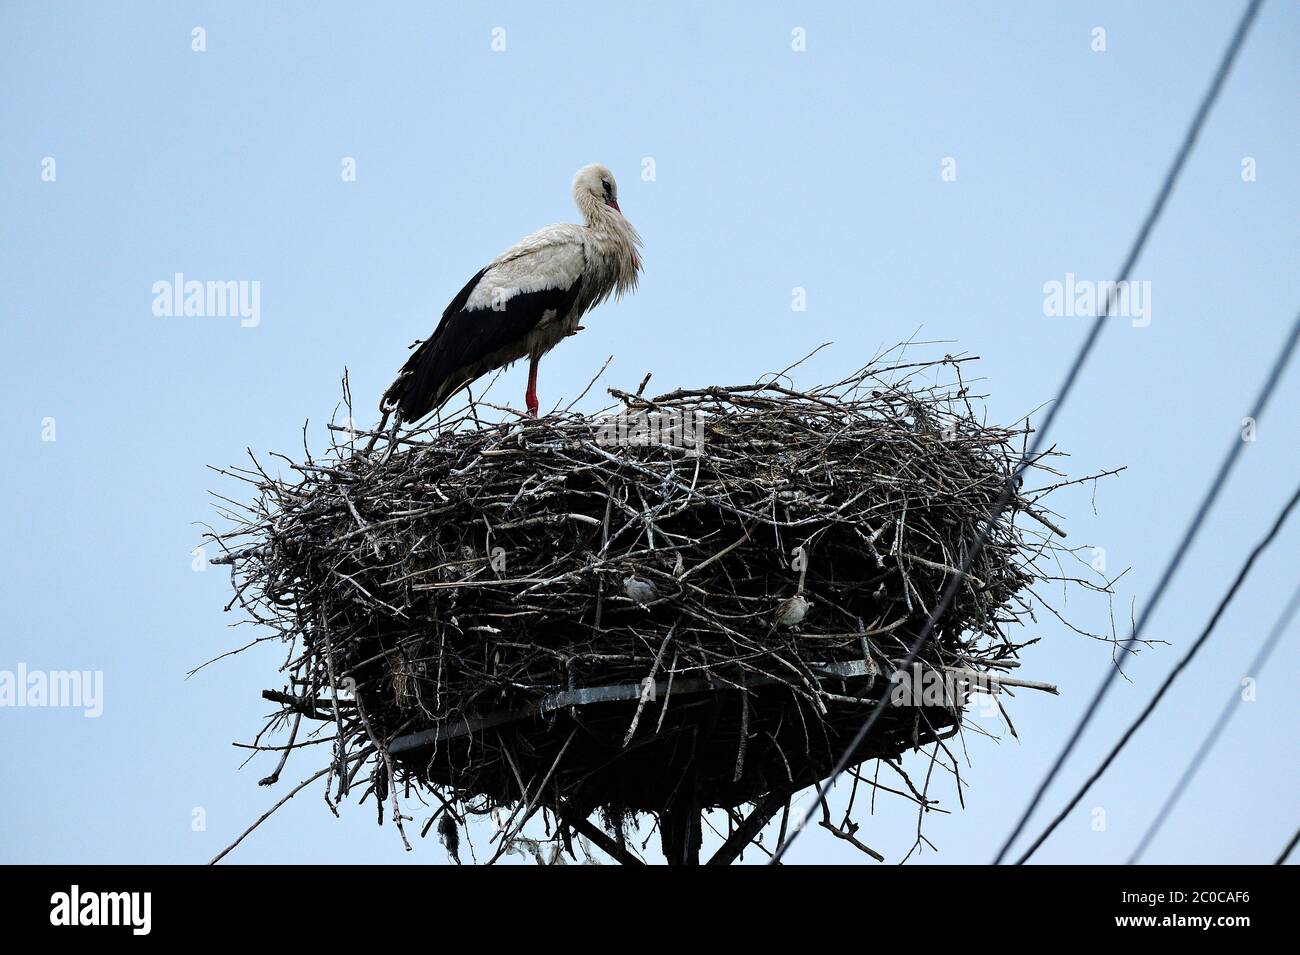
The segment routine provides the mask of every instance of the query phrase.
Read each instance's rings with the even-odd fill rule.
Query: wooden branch
[[[578,816],[566,807],[560,807],[559,816],[564,823],[604,851],[609,856],[624,865],[633,866],[643,866],[644,862],[632,854],[601,829],[593,824],[588,819]]]
[[[772,791],[762,798],[730,836],[708,861],[706,865],[730,865],[761,831],[776,813],[788,805],[791,793],[787,791]]]

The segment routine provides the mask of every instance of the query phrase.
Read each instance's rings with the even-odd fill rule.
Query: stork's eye
[[[609,197],[612,193],[611,185],[609,181],[602,180],[602,186],[606,196]]]

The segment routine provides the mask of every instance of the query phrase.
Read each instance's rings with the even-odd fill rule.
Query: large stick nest
[[[386,436],[338,427],[329,457],[289,463],[293,479],[274,478],[262,466],[226,471],[256,486],[235,528],[217,535],[240,605],[290,646],[282,689],[263,694],[282,706],[268,728],[290,730],[289,751],[334,737],[328,754],[313,746],[336,799],[360,783],[401,819],[399,791],[428,802],[445,838],[465,814],[506,809],[515,832],[540,808],[571,824],[600,809],[607,817],[738,806],[808,786],[825,776],[902,660],[1010,478],[1029,431],[980,422],[961,374],[963,357],[869,366],[833,385],[798,392],[783,375],[746,386],[681,390],[649,398],[613,390],[622,422],[570,413],[488,423],[483,401],[431,428]],[[927,672],[993,675],[995,685],[1035,686],[1008,675],[1018,664],[1017,629],[1036,582],[1062,572],[1039,570],[1064,548],[1039,490],[1020,487],[919,658]],[[961,728],[961,701],[928,699],[922,705],[889,707],[851,761],[887,760],[947,737]],[[1044,455],[1025,473],[1048,490],[1065,485]],[[907,780],[908,798],[928,802]]]

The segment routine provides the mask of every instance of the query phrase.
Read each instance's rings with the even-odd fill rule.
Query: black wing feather
[[[547,312],[554,310],[558,319],[564,317],[574,305],[581,283],[581,277],[569,287],[518,293],[506,301],[501,309],[485,308],[465,310],[465,304],[487,268],[475,275],[447,307],[437,328],[412,354],[385,395],[383,403],[386,408],[397,405],[404,421],[415,421],[441,405],[454,393],[494,367],[486,362],[489,357],[526,337],[540,322]]]

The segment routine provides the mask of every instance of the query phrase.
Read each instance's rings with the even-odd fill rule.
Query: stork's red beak
[[[621,213],[621,210],[618,203],[616,199],[610,197],[605,200],[608,206],[613,208]]]

